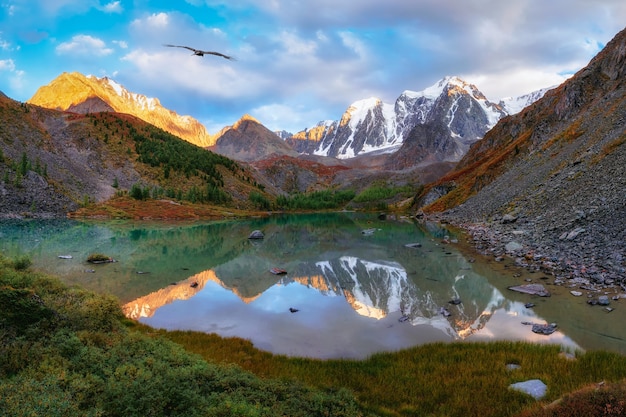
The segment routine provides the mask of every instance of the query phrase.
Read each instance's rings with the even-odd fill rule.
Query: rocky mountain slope
[[[254,170],[177,138],[131,115],[108,112],[86,115],[47,109],[30,104],[20,103],[0,94],[0,209],[0,217],[61,217],[87,203],[105,201],[120,192],[128,192],[136,185],[149,192],[159,191],[164,198],[166,191],[191,201],[212,193],[219,196],[229,195],[232,200],[225,205],[246,207],[249,203],[248,198],[250,192],[263,192],[256,185],[264,182]],[[272,190],[268,183],[265,190]]]
[[[76,72],[62,74],[47,85],[38,89],[28,103],[51,109],[63,110],[83,114],[107,111],[131,114],[193,144],[204,147],[214,145],[214,139],[200,122],[189,116],[181,116],[161,105],[158,99],[127,91],[124,87],[107,77],[99,78],[92,76],[86,76]]]
[[[506,100],[499,104],[491,102],[476,87],[456,77],[445,77],[434,85],[419,92],[405,91],[397,98],[394,104],[385,103],[375,97],[358,101],[350,105],[340,120],[320,122],[317,126],[297,133],[286,139],[295,149],[302,153],[329,156],[343,159],[373,152],[393,153],[399,149],[405,139],[416,126],[435,123],[445,127],[446,135],[438,135],[436,142],[429,142],[430,147],[422,146],[423,151],[431,150],[437,161],[458,161],[468,149],[470,145],[482,137],[501,118],[513,111],[519,111],[523,103],[528,103],[540,97],[544,91],[536,92],[520,98]]]
[[[422,199],[426,211],[446,210],[453,222],[485,223],[492,232],[477,238],[477,245],[487,247],[490,239],[499,242],[496,255],[507,251],[521,263],[531,261],[568,279],[583,279],[602,284],[617,282],[626,283],[626,181],[626,48],[626,29],[618,34],[590,63],[562,85],[548,92],[539,100],[518,114],[502,120],[469,150],[453,172],[428,188]]]
[[[276,134],[268,129],[250,115],[245,115],[232,126],[224,127],[216,136],[216,143],[208,149],[220,154],[237,160],[246,162],[257,161],[269,158],[273,156],[280,155],[296,157],[298,154]]]

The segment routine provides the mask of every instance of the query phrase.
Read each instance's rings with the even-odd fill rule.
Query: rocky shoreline
[[[559,242],[551,242],[547,239],[537,239],[528,229],[529,224],[517,223],[518,219],[513,216],[504,216],[481,222],[470,221],[459,218],[454,213],[446,212],[429,216],[427,219],[449,224],[466,232],[468,242],[479,254],[490,257],[499,263],[509,259],[517,266],[531,272],[539,272],[554,277],[553,284],[586,291],[589,299],[608,294],[613,294],[620,298],[626,298],[626,274],[618,268],[614,268],[608,257],[604,253],[606,246],[592,244],[583,237],[584,232],[576,231],[565,236],[559,236]],[[570,242],[579,237],[583,243],[576,245],[570,245],[566,250],[564,241]]]

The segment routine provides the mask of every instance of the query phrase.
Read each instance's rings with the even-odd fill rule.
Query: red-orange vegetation
[[[110,219],[169,220],[206,220],[243,217],[254,215],[262,215],[265,213],[247,211],[204,204],[195,204],[187,202],[179,202],[171,199],[147,200],[138,200],[124,196],[113,198],[103,203],[87,206],[67,215],[71,218]]]
[[[480,158],[456,171],[453,172],[443,177],[432,186],[438,186],[453,185],[453,189],[447,194],[424,208],[424,212],[439,212],[453,207],[463,202],[472,195],[489,183],[503,171],[508,161],[515,157],[522,149],[527,147],[527,143],[531,136],[532,130],[526,130],[514,140],[510,141],[502,147],[496,147],[489,150]]]

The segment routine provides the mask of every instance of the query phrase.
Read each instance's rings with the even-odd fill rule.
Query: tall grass
[[[513,416],[536,405],[537,401],[527,395],[508,388],[510,384],[531,379],[540,379],[549,387],[547,396],[541,403],[546,404],[584,386],[602,381],[618,381],[626,378],[626,357],[606,352],[587,352],[575,360],[566,359],[560,352],[560,347],[556,346],[508,342],[431,344],[391,353],[376,354],[366,360],[317,360],[273,355],[255,349],[250,342],[240,339],[222,339],[217,336],[190,332],[163,332],[165,337],[182,345],[212,362],[234,363],[264,378],[292,378],[323,389],[331,387],[344,387],[353,391],[362,407],[373,415],[394,416],[413,415],[436,416]],[[510,371],[505,367],[510,363],[520,364],[521,369]]]

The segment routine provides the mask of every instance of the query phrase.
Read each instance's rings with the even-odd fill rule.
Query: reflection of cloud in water
[[[298,285],[275,285],[250,304],[237,301],[232,293],[214,283],[210,283],[193,297],[184,301],[175,301],[160,308],[150,317],[142,319],[144,323],[157,328],[192,330],[211,333],[215,332],[225,337],[241,337],[251,340],[257,348],[280,354],[326,358],[363,358],[380,351],[392,351],[434,341],[450,341],[446,335],[428,326],[415,326],[399,323],[395,317],[388,317],[381,320],[374,320],[358,315],[342,297],[327,297],[314,288]],[[289,313],[289,307],[295,305],[300,309],[297,313]]]
[[[470,335],[466,340],[471,341],[490,341],[501,340],[524,341],[535,343],[557,344],[575,350],[580,348],[572,339],[558,330],[550,335],[543,335],[532,332],[532,326],[527,324],[523,324],[523,322],[528,322],[544,324],[545,321],[535,315],[518,315],[518,310],[526,308],[522,303],[515,302],[512,309],[508,310],[501,308],[492,312],[490,318],[480,330]]]
[[[176,285],[160,290],[127,304],[124,308],[129,317],[137,318],[154,327],[193,330],[249,339],[259,348],[281,354],[326,358],[339,357],[363,357],[379,351],[390,351],[425,343],[458,339],[475,340],[519,340],[554,343],[578,347],[560,331],[548,336],[533,334],[530,326],[521,325],[522,321],[543,323],[531,309],[526,309],[522,303],[509,301],[483,278],[470,272],[430,281],[409,279],[406,269],[396,262],[374,262],[351,256],[343,256],[338,258],[314,263],[303,267],[310,275],[287,276],[257,295],[242,297],[235,288],[228,288],[212,270],[202,272]],[[447,305],[450,295],[464,299],[460,305]],[[451,310],[451,316],[441,314],[442,305]],[[198,288],[190,288],[190,282],[199,282]],[[298,313],[289,313],[291,307],[298,308]],[[403,324],[398,319],[402,316],[408,317]],[[479,294],[479,298],[472,298],[470,294]]]

